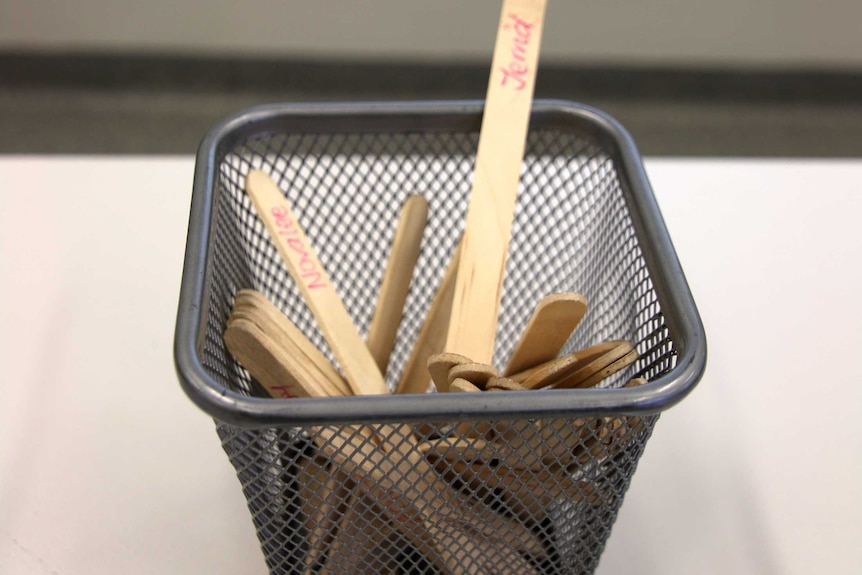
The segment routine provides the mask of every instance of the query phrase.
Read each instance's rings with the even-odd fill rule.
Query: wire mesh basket
[[[240,481],[270,573],[488,573],[549,574],[593,573],[658,414],[686,396],[701,378],[707,353],[703,329],[632,140],[614,120],[595,110],[571,103],[539,100],[534,103],[513,228],[494,357],[495,364],[504,364],[538,299],[550,293],[572,291],[586,295],[590,310],[564,349],[569,352],[608,339],[630,339],[640,355],[636,363],[591,389],[461,394],[450,393],[309,399],[272,399],[226,351],[222,337],[235,293],[254,287],[275,303],[332,362],[334,357],[243,190],[245,175],[253,168],[270,173],[286,195],[362,335],[368,330],[400,207],[410,194],[423,194],[429,202],[428,224],[386,378],[390,387],[397,383],[431,300],[463,229],[482,114],[482,102],[278,105],[247,110],[214,128],[199,149],[175,342],[175,358],[180,382],[191,399],[216,420],[218,434]],[[484,433],[490,428],[506,440],[467,450],[450,450],[454,434]],[[634,376],[649,380],[644,386],[622,388]]]

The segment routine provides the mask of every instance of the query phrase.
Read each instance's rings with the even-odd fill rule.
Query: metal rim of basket
[[[534,100],[531,123],[535,125],[551,119],[588,131],[603,143],[619,167],[623,191],[640,244],[652,247],[643,252],[665,320],[679,351],[676,365],[667,373],[642,386],[622,389],[545,390],[541,393],[500,392],[492,394],[460,394],[457,403],[445,394],[362,396],[338,398],[269,399],[249,397],[223,387],[207,373],[199,356],[210,244],[210,228],[218,150],[255,132],[256,125],[277,120],[318,122],[322,119],[355,119],[359,130],[364,119],[429,117],[459,115],[480,121],[484,101],[382,102],[356,103],[271,104],[242,111],[217,124],[204,138],[197,152],[190,216],[174,340],[174,364],[183,390],[198,407],[220,421],[246,428],[293,425],[414,421],[599,416],[615,414],[643,415],[661,412],[683,400],[700,381],[706,366],[706,339],[704,328],[632,137],[614,118],[594,108],[565,100]]]

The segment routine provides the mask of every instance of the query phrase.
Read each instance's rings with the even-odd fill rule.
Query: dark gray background
[[[253,105],[278,102],[456,99],[484,97],[488,74],[488,62],[460,61],[456,63],[353,61],[349,63],[336,59],[294,59],[226,57],[133,53],[125,54],[0,51],[0,153],[123,154],[192,154],[206,130],[224,116]],[[568,99],[593,105],[615,116],[630,130],[644,155],[775,157],[859,157],[862,153],[862,74],[851,70],[709,67],[591,66],[550,64],[540,68],[535,96]]]

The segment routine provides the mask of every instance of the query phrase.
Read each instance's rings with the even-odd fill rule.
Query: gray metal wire
[[[265,393],[227,353],[221,337],[235,292],[249,286],[266,294],[334,363],[334,358],[243,191],[245,174],[253,167],[268,171],[281,186],[362,334],[369,326],[401,203],[412,194],[424,194],[430,206],[428,227],[386,379],[394,388],[445,268],[462,231],[477,143],[476,131],[415,131],[380,133],[363,130],[285,133],[276,126],[262,126],[246,138],[219,148],[212,227],[208,303],[200,355],[205,370],[218,384],[244,395],[264,397]],[[633,367],[601,383],[614,388],[637,376],[653,379],[672,370],[678,354],[664,319],[622,189],[621,168],[596,136],[542,128],[529,134],[506,275],[494,362],[503,366],[538,299],[552,292],[575,291],[587,296],[590,312],[565,348],[570,351],[609,339],[627,339],[635,343],[641,357]],[[481,509],[482,517],[505,519],[493,534],[474,529],[469,534],[486,552],[463,553],[464,573],[513,573],[512,565],[490,551],[528,534],[533,547],[514,550],[537,574],[593,573],[657,415],[619,417],[526,419],[466,422],[474,432],[504,424],[514,445],[532,444],[536,453],[554,453],[558,456],[542,463],[523,461],[523,470],[495,458],[474,459],[465,455],[449,460],[416,451],[452,492],[441,493],[439,485],[411,479],[408,497],[429,498],[442,506],[466,503]],[[283,425],[265,429],[244,429],[217,421],[217,430],[240,482],[271,573],[438,573],[446,567],[405,532],[407,527],[362,485],[363,469],[350,473],[338,462],[340,445],[331,438],[356,437],[357,426],[332,424],[322,435],[320,426]],[[459,421],[412,427],[420,437],[409,447],[447,437]],[[321,525],[348,531],[353,546],[345,550],[319,533]],[[445,537],[448,516],[444,512],[428,520]],[[455,536],[447,546],[457,555],[464,541]]]

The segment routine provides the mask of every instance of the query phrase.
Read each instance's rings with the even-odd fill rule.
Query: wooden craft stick
[[[450,382],[450,386],[449,391],[454,392],[479,392],[482,390],[468,380],[461,378],[457,378]]]
[[[617,361],[625,357],[627,363],[616,364],[619,370],[636,359],[637,355],[631,343],[626,341],[610,341],[579,351],[579,368],[569,375],[557,381],[551,386],[555,389],[582,388],[594,385],[600,380],[615,372],[607,370]]]
[[[306,364],[301,358],[294,362],[288,361],[282,349],[270,340],[266,333],[254,323],[242,318],[233,318],[228,324],[224,334],[224,340],[229,351],[246,370],[253,362],[257,364],[257,368],[253,375],[273,398],[331,396],[329,385],[321,385],[317,377],[309,375],[314,367]]]
[[[481,392],[482,388],[478,386],[471,380],[466,379],[462,377],[453,377],[453,371],[457,376],[458,368],[465,366],[469,367],[465,370],[468,374],[486,380],[490,378],[496,371],[492,367],[479,364],[468,363],[454,366],[450,371],[448,377],[448,392]],[[470,421],[463,421],[455,426],[456,432],[462,436],[474,438],[480,438],[484,436],[491,427],[490,422],[486,421],[468,422]],[[494,373],[490,373],[483,368],[492,369]]]
[[[324,378],[331,377],[330,373],[315,373],[318,366],[327,366],[344,385],[341,377],[322,356],[311,361],[306,360],[302,350],[288,347],[286,352],[279,343],[268,338],[275,329],[261,330],[258,324],[240,313],[231,314],[224,336],[226,346],[239,363],[248,369],[252,375],[272,397],[313,397],[337,395],[339,390],[328,386]],[[345,475],[320,458],[303,456],[296,463],[296,480],[300,488],[300,497],[308,542],[308,551],[305,558],[306,569],[312,569],[321,560],[335,533],[338,514],[344,512],[343,505],[348,479]],[[308,341],[308,346],[319,354],[318,350]],[[292,355],[289,361],[285,358],[286,353]]]
[[[274,348],[280,350],[277,355],[283,369],[289,369],[295,373],[296,377],[303,378],[310,384],[321,390],[321,396],[329,396],[333,397],[353,394],[344,379],[327,359],[285,315],[261,293],[248,289],[239,291],[236,295],[231,317],[228,322],[229,327],[232,321],[240,318],[253,322]]]
[[[462,363],[464,364],[455,365],[450,369],[447,377],[451,388],[452,382],[458,379],[462,379],[466,380],[479,389],[485,389],[487,381],[500,375],[494,367],[486,364],[472,363]]]
[[[474,363],[468,358],[459,354],[447,353],[441,353],[429,357],[427,361],[427,369],[438,392],[446,392],[449,388],[448,375],[453,366],[470,363]]]
[[[512,379],[504,377],[493,377],[486,384],[486,391],[523,391],[527,389],[523,385]]]
[[[566,463],[570,458],[569,450],[584,439],[573,436],[572,429],[565,419],[555,419],[548,420],[524,421],[520,420],[500,422],[494,428],[494,437],[498,442],[507,444],[509,449],[520,456],[518,467],[538,469],[550,462]],[[565,363],[553,360],[544,365],[550,368],[556,365],[564,366],[556,373],[564,376],[563,385],[571,382],[573,387],[591,387],[635,361],[637,354],[629,342],[608,342],[567,356],[571,361],[570,367],[566,367]],[[524,380],[529,383],[532,377],[542,378],[546,381],[554,382],[557,376],[552,369],[531,370],[533,375]],[[579,379],[574,379],[572,367],[581,365],[577,362],[578,357],[587,359],[587,366],[579,368],[577,372]],[[495,389],[499,381],[505,381],[505,377],[488,381],[489,389]]]
[[[354,394],[387,394],[388,389],[374,359],[361,338],[350,316],[330,279],[313,250],[310,242],[301,228],[282,192],[268,175],[258,170],[253,170],[246,176],[246,191],[292,276],[298,286],[332,350]]]
[[[408,425],[375,424],[363,426],[341,427],[314,427],[314,440],[322,452],[362,491],[369,494],[393,526],[445,573],[456,575],[490,575],[497,572],[506,575],[535,575],[535,571],[508,542],[501,540],[495,528],[498,524],[498,515],[490,509],[475,509],[436,474],[419,451],[411,429]],[[257,380],[265,379],[263,374],[269,363],[280,359],[273,353],[273,360],[260,350],[246,357],[244,365]],[[319,396],[321,389],[305,385],[305,380],[299,379],[298,384],[304,396]],[[489,557],[505,557],[504,566],[488,566]],[[523,530],[515,536],[530,538],[529,531]],[[534,544],[528,540],[522,543],[525,548]],[[248,321],[238,317],[239,322]]]
[[[580,367],[578,354],[574,353],[559,358],[555,358],[534,367],[509,376],[509,378],[519,383],[526,389],[537,389],[548,386],[556,381],[568,376]]]
[[[515,206],[530,116],[545,9],[546,0],[504,0],[495,46],[478,147],[451,317],[445,350],[467,356],[478,362],[492,364],[498,315]]]
[[[460,256],[461,243],[459,243],[455,250],[428,310],[426,316],[425,321],[415,341],[409,358],[394,393],[426,393],[432,380],[428,370],[428,360],[433,355],[443,353],[451,312],[455,288],[455,277]],[[438,384],[437,391],[445,391],[445,384],[443,390]],[[441,379],[445,383],[445,376]]]
[[[636,349],[631,349],[628,353],[617,359],[605,367],[596,371],[593,375],[588,377],[577,386],[585,388],[594,387],[603,380],[617,373],[635,362],[639,357]]]
[[[515,374],[544,363],[556,357],[586,313],[587,303],[583,295],[572,293],[559,293],[546,296],[538,303],[523,332],[514,350],[504,371],[504,375]]]
[[[501,445],[494,445],[492,442],[480,439],[466,439],[459,437],[444,437],[419,443],[416,450],[427,456],[430,452],[434,454],[435,458],[444,458],[448,460],[481,461],[487,461],[499,459],[500,450],[506,447]]]
[[[404,202],[390,252],[389,258],[379,292],[374,314],[371,320],[366,341],[366,345],[374,358],[381,373],[385,374],[403,314],[403,309],[408,295],[412,277],[420,251],[422,239],[427,219],[428,203],[422,195],[412,195]]]

